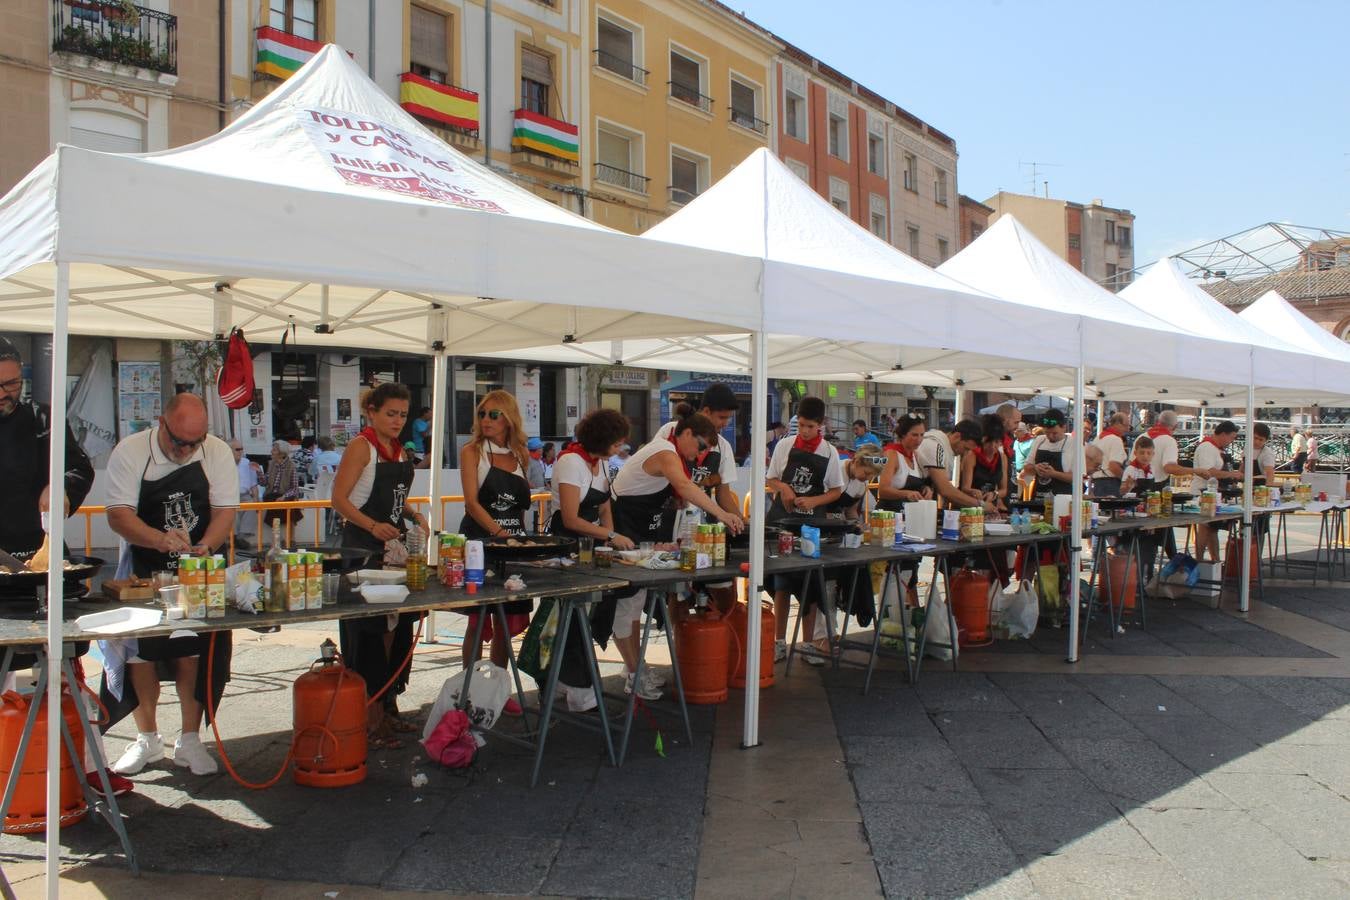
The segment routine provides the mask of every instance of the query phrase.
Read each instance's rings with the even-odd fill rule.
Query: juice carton
[[[306,591],[307,567],[301,561],[304,554],[298,553],[290,553],[287,558],[288,570],[287,597],[287,611],[300,611],[306,608],[307,600]]]
[[[226,561],[223,556],[217,555],[204,560],[206,567],[206,618],[223,618],[226,610]]]

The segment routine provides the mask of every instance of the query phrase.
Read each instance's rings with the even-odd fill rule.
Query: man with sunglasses
[[[209,432],[207,410],[200,397],[182,392],[168,402],[156,426],[121,440],[109,457],[107,514],[110,526],[124,541],[122,570],[141,577],[175,567],[178,555],[208,555],[226,542],[239,501],[239,472],[229,445]],[[174,751],[174,762],[200,776],[217,772],[217,765],[199,738],[205,700],[206,666],[200,663],[209,647],[210,635],[140,639],[135,649],[127,648],[125,671],[104,670],[103,699],[109,710],[109,726],[131,712],[140,734],[112,768],[127,776],[164,757],[163,741],[158,731],[156,712],[161,677],[176,681],[183,726]],[[218,705],[229,674],[230,631],[217,634],[212,679],[213,702]]]

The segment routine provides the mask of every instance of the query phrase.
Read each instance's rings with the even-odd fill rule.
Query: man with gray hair
[[[13,343],[0,337],[0,472],[4,473],[5,490],[0,493],[0,548],[24,560],[39,549],[45,538],[40,514],[49,511],[50,499],[49,472],[51,414],[48,404],[21,400],[23,384],[21,355]],[[65,513],[79,507],[92,487],[95,470],[66,423],[65,466]]]
[[[1090,473],[1093,497],[1110,497],[1119,495],[1124,466],[1127,459],[1127,449],[1125,445],[1125,438],[1128,426],[1128,415],[1117,411],[1109,416],[1103,429],[1091,445],[1100,453],[1100,460]]]
[[[1002,421],[1004,428],[1003,447],[1006,459],[1012,461],[1014,453],[1013,444],[1018,425],[1022,423],[1023,417],[1021,410],[1013,403],[1005,402],[996,409],[996,413]]]

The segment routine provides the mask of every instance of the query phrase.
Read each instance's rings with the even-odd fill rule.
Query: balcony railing
[[[695,107],[705,112],[709,112],[713,102],[712,98],[702,94],[695,88],[679,82],[669,81],[668,85],[671,97]]]
[[[737,125],[753,131],[764,136],[768,131],[768,122],[758,118],[751,112],[731,108],[730,113],[730,121]]]
[[[475,92],[452,85],[436,82],[411,72],[400,75],[400,105],[407,111],[420,118],[476,138],[479,132],[479,95]]]
[[[650,178],[613,166],[602,163],[595,163],[595,180],[600,182],[618,187],[637,193],[646,194]]]
[[[692,191],[687,189],[670,186],[670,198],[671,202],[677,205],[684,205],[692,201],[698,194],[697,190]]]
[[[52,51],[72,53],[167,74],[177,74],[177,16],[127,3],[104,0],[51,0],[53,31]]]
[[[596,65],[620,77],[645,86],[647,82],[648,70],[638,67],[629,60],[596,48],[593,52],[596,56]]]

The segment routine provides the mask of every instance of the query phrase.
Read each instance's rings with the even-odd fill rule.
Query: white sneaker
[[[640,698],[644,700],[653,701],[659,699],[662,695],[661,690],[647,683],[645,677],[642,684],[638,686],[636,690],[634,688],[634,674],[629,672],[626,677],[624,690],[625,694],[630,694],[635,693]]]
[[[159,761],[164,758],[164,744],[161,736],[156,733],[152,735],[140,734],[127,748],[111,768],[113,772],[125,776],[133,775],[142,771],[147,764]]]
[[[774,659],[775,663],[784,661],[787,656],[787,645],[785,640],[776,640],[774,648]]]
[[[667,680],[653,667],[645,667],[643,673],[643,680],[645,684],[651,687],[660,688],[665,686]]]
[[[807,665],[814,667],[822,667],[826,665],[826,660],[820,653],[819,649],[812,644],[799,644],[797,650],[797,656]]]
[[[218,770],[218,765],[196,733],[183,734],[174,744],[174,763],[181,767],[188,767],[194,775],[206,775],[215,774]]]

